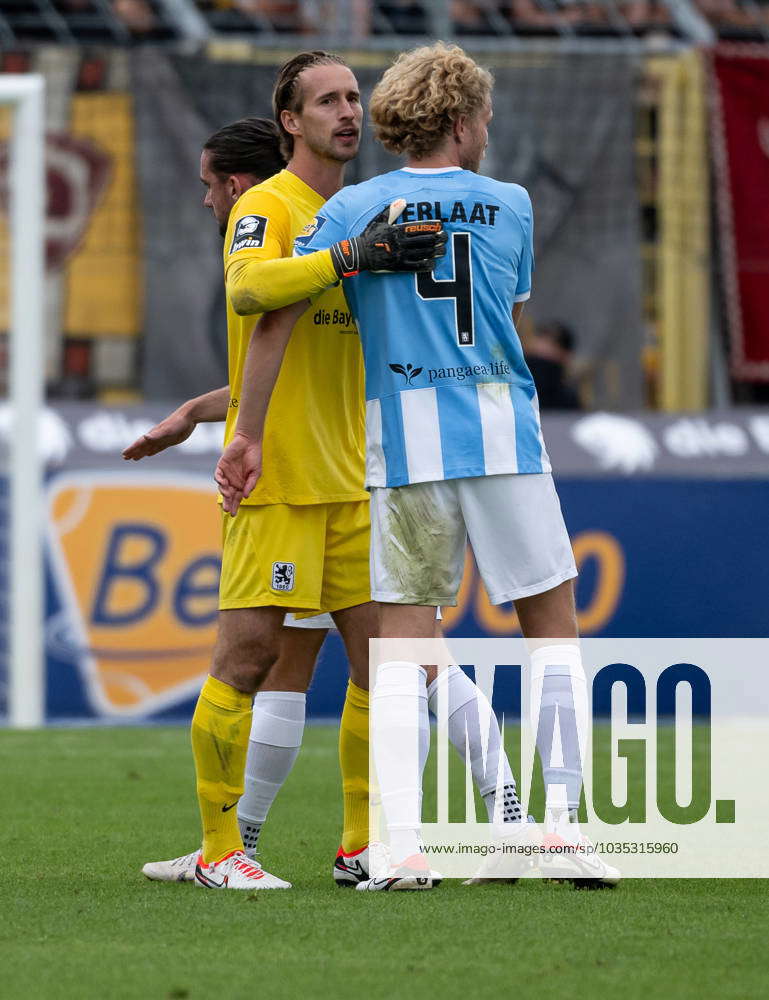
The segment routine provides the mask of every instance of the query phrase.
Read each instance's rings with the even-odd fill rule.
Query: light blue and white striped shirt
[[[454,167],[437,169],[404,168],[342,190],[325,204],[315,222],[297,240],[295,251],[301,254],[326,248],[338,240],[358,235],[376,213],[399,197],[408,202],[400,221],[441,218],[450,238],[446,255],[431,274],[360,274],[344,281],[344,290],[362,337],[366,376],[367,486],[398,486],[411,483],[508,473],[538,473],[551,471],[541,432],[536,392],[512,319],[513,304],[529,298],[533,263],[531,202],[525,189]]]

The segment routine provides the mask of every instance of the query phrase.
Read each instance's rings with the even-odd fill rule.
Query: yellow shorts
[[[222,610],[264,606],[277,606],[296,613],[300,617],[344,609],[370,600],[369,548],[370,540],[369,504],[367,500],[311,505],[286,505],[242,506],[235,518],[223,513],[223,548],[219,606]]]

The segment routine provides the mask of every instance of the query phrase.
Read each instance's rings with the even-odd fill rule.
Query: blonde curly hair
[[[474,115],[490,98],[494,79],[489,72],[479,66],[458,46],[438,42],[433,45],[420,47],[400,55],[374,88],[369,106],[376,137],[387,150],[396,153],[406,153],[417,159],[424,158],[434,151],[451,131],[454,122],[460,115]]]

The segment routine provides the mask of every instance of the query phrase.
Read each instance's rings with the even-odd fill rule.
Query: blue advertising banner
[[[122,462],[119,451],[166,412],[161,406],[119,411],[72,405],[47,411],[44,440],[48,465],[47,537],[47,718],[126,721],[188,719],[207,668],[216,628],[221,518],[216,506],[212,472],[220,445],[221,428],[203,424],[183,446],[138,464]],[[587,637],[759,637],[767,633],[766,595],[769,591],[769,464],[768,416],[751,411],[698,418],[587,416],[546,418],[544,427],[579,571],[576,594],[581,633]],[[445,609],[445,632],[456,637],[499,637],[520,635],[514,607],[490,605],[469,552],[456,608]],[[332,633],[325,642],[308,701],[309,715],[329,718],[341,711],[347,666],[339,637]]]

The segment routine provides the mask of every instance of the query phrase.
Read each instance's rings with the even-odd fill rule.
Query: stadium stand
[[[173,22],[165,13],[165,8],[153,0],[69,0],[3,0],[0,16],[0,43],[5,47],[45,42],[54,42],[62,44],[130,44],[135,41],[168,41],[178,37],[178,32]]]
[[[450,0],[444,16],[439,16],[440,5],[412,0],[384,0],[338,5],[320,0],[3,0],[0,16],[0,47],[7,49],[20,45],[50,42],[68,44],[99,43],[125,45],[206,36],[269,36],[346,34],[350,26],[342,23],[349,13],[354,23],[354,35],[359,39],[369,36],[427,37],[449,32],[459,38],[552,37],[642,37],[652,35],[686,37],[693,25],[705,25],[704,36],[739,41],[769,40],[769,2],[765,0],[476,0]],[[701,29],[696,41],[706,41]]]
[[[594,102],[601,77],[595,67],[607,56],[632,69],[633,133],[612,141],[636,170],[637,245],[645,336],[641,353],[645,382],[643,402],[652,409],[671,405],[660,384],[675,385],[677,369],[661,358],[679,326],[673,303],[704,301],[683,278],[663,280],[679,267],[710,276],[714,289],[726,286],[706,247],[691,241],[696,228],[687,223],[678,234],[676,219],[692,219],[691,198],[698,202],[697,218],[709,219],[716,210],[708,193],[709,145],[705,138],[708,49],[719,41],[769,41],[769,0],[0,0],[0,72],[44,71],[59,98],[49,121],[54,230],[72,232],[70,241],[49,239],[49,264],[56,289],[49,326],[48,389],[62,399],[107,398],[141,395],[147,326],[146,287],[152,269],[146,267],[141,233],[155,213],[141,214],[143,161],[125,154],[147,148],[147,115],[140,80],[164,68],[157,85],[145,87],[150,109],[166,80],[196,95],[189,112],[202,131],[221,116],[236,115],[241,106],[224,93],[241,92],[251,101],[261,101],[261,85],[251,94],[251,72],[234,82],[252,57],[271,60],[270,50],[320,47],[379,52],[374,61],[430,37],[450,37],[485,54],[496,68],[523,67],[531,54],[542,79],[530,78],[523,98],[516,90],[516,112],[541,123],[542,150],[520,146],[515,171],[543,183],[543,204],[554,206],[553,185],[565,204],[581,186],[559,168],[552,172],[540,162],[549,141],[566,127],[560,109],[586,86]],[[617,401],[616,379],[592,370],[578,380],[587,409]],[[601,169],[609,171],[599,199],[608,219],[633,196],[601,158]],[[725,292],[712,301],[719,331],[712,347],[718,357],[726,354]],[[743,388],[729,384],[724,358],[712,398],[743,400]],[[582,350],[600,335],[565,311],[554,310],[551,318],[576,322]],[[228,83],[219,85],[219,70],[201,71],[193,52],[222,67]],[[699,409],[710,390],[703,388],[685,404]],[[155,64],[140,62],[144,44],[150,43]],[[4,263],[7,241],[0,225],[0,262]],[[583,217],[598,219],[597,205],[590,201]],[[500,93],[518,83],[500,76]],[[190,194],[189,211],[198,211],[197,195]],[[166,232],[176,232],[176,217],[167,221]],[[83,192],[71,186],[85,177]],[[0,302],[0,332],[5,320]]]
[[[273,36],[343,33],[350,27],[341,23],[349,14],[354,21],[354,36],[400,36],[425,37],[449,31],[459,38],[552,37],[623,37],[661,35],[675,38],[698,33],[697,42],[708,37],[739,41],[769,40],[769,2],[765,0],[475,0],[451,0],[440,17],[440,5],[414,0],[382,0],[338,5],[320,0],[3,0],[0,16],[0,45],[4,48],[41,42],[126,44],[149,41],[169,41],[194,35],[196,41],[204,34],[230,36]],[[699,23],[700,32],[690,30]]]
[[[697,7],[714,29],[719,38],[726,40],[745,41],[769,40],[769,4],[764,0],[697,0]]]
[[[674,33],[674,18],[667,4],[659,0],[634,0],[628,3],[593,0],[508,0],[504,2],[452,0],[449,6],[447,24],[452,33],[461,38],[477,37],[586,35],[623,36],[660,31]],[[197,0],[197,5],[213,31],[226,33],[285,32],[305,33],[319,30],[333,22],[333,12],[325,10],[325,4],[305,2],[271,2],[267,0]],[[355,5],[367,9],[357,13],[358,20],[366,24],[367,31],[376,36],[398,35],[422,37],[441,33],[434,5],[406,0],[384,0],[370,5]]]
[[[213,31],[228,34],[235,33],[278,32],[302,33],[309,27],[304,10],[306,5],[288,0],[284,2],[269,2],[269,0],[198,0],[198,6]]]

